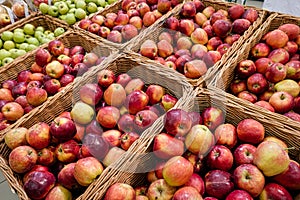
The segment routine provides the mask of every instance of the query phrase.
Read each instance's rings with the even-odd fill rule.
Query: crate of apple
[[[119,2],[113,6],[87,19],[84,19],[75,25],[75,27],[90,33],[92,37],[100,39],[108,44],[118,47],[134,38],[145,28],[149,27],[157,21],[163,16],[182,2],[183,1],[177,0],[170,1],[166,0],[147,0],[142,1],[134,0],[124,0]],[[164,17],[168,17],[167,15]],[[102,38],[96,37],[98,36]]]
[[[48,2],[45,2],[37,3],[39,9],[43,14],[47,14],[53,17],[56,17],[66,22],[67,24],[72,25],[76,23],[78,21],[84,19],[89,16],[101,10],[107,6],[116,2],[116,0],[96,0],[92,1],[82,0],[77,1],[69,0],[67,1],[53,1],[53,5],[48,6]]]
[[[122,173],[116,175],[116,179],[107,190],[99,190],[98,199],[105,195],[104,199],[110,200],[122,197],[121,199],[222,199],[228,200],[233,199],[280,199],[284,198],[291,200],[295,197],[300,195],[300,164],[289,157],[287,144],[282,140],[268,132],[273,125],[250,118],[249,113],[243,113],[237,118],[235,114],[237,111],[234,107],[225,115],[219,107],[202,107],[210,100],[201,96],[198,102],[202,112],[196,117],[195,112],[191,113],[181,109],[174,109],[167,112],[165,116],[165,127],[162,133],[156,135],[151,146],[153,152],[152,157],[140,162],[127,164],[136,167],[139,172],[152,167],[152,170],[142,175],[134,175],[130,178]],[[290,136],[286,135],[286,141],[288,142]],[[144,182],[141,186],[141,179]]]
[[[225,82],[229,92],[240,98],[259,106],[271,112],[282,114],[296,121],[300,122],[299,96],[300,88],[299,83],[300,77],[298,72],[300,67],[299,55],[300,35],[299,19],[296,23],[283,23],[279,24],[271,30],[265,29],[269,27],[266,25],[263,32],[248,41],[249,47],[243,51],[243,55],[237,55],[234,62],[229,65],[233,74],[232,78],[227,82]]]
[[[222,59],[224,62],[234,50],[242,44],[242,40],[247,39],[259,24],[260,26],[265,14],[261,11],[235,4],[228,4],[224,2],[217,2],[194,0],[195,1],[185,2],[180,10],[176,12],[173,16],[165,20],[164,24],[162,24],[155,29],[151,30],[147,35],[142,38],[135,44],[130,47],[130,50],[138,53],[143,56],[156,61],[185,75],[193,84],[197,84],[197,80],[206,74],[209,69],[215,65],[215,68],[219,68],[216,63]]]
[[[5,78],[2,83],[1,92],[1,130],[20,119],[23,115],[28,113],[33,109],[43,104],[50,97],[65,89],[69,89],[68,85],[73,82],[76,77],[80,76],[89,70],[93,66],[100,64],[108,55],[115,51],[100,45],[103,48],[97,52],[87,52],[84,48],[85,46],[89,50],[94,47],[85,41],[81,43],[80,38],[81,34],[75,34],[71,33],[66,35],[60,40],[54,40],[49,43],[47,48],[41,48],[32,53],[32,55],[28,60],[19,62],[25,62],[25,70],[20,70],[9,79]],[[65,47],[64,42],[68,42],[68,40],[72,40],[76,44],[72,47]],[[6,70],[3,74],[8,73],[9,75],[14,68],[9,71]],[[83,46],[77,45],[73,38],[76,38],[77,42]],[[81,40],[85,39],[83,36]],[[93,45],[98,45],[94,43]]]
[[[23,187],[28,196],[33,199],[50,198],[57,189],[53,189],[55,183],[59,183],[64,191],[59,193],[66,195],[70,195],[72,191],[85,187],[91,184],[96,177],[100,176],[104,169],[121,157],[140,136],[144,130],[151,126],[155,120],[167,110],[171,109],[177,103],[177,98],[165,93],[165,89],[161,86],[152,84],[145,86],[145,83],[140,79],[131,78],[128,74],[124,73],[117,76],[110,70],[103,70],[98,73],[97,79],[97,83],[93,84],[89,83],[82,86],[79,91],[80,102],[75,103],[70,112],[63,112],[49,124],[42,122],[37,123],[28,128],[22,127],[16,128],[11,130],[5,134],[5,144],[12,150],[9,156],[8,162],[12,170],[16,173],[23,175]],[[44,185],[38,178],[41,176],[48,181]],[[24,158],[24,152],[31,152],[26,161]],[[40,186],[37,192],[35,183]],[[60,171],[56,168],[64,166]]]

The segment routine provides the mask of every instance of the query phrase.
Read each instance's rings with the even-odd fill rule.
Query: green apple
[[[39,46],[39,40],[37,38],[33,37],[30,38],[26,40],[28,44],[33,44],[37,46]]]
[[[47,35],[52,33],[52,31],[51,30],[47,30],[43,32],[45,33],[43,34]]]
[[[69,7],[69,9],[76,8],[76,5],[75,4],[71,4]]]
[[[1,49],[3,45],[3,42],[0,38],[0,49]]]
[[[19,49],[20,45],[20,43],[15,43],[15,48]]]
[[[2,65],[2,63],[0,59],[0,68]]]
[[[60,19],[64,21],[65,21],[66,17],[66,15],[60,15],[59,18]]]
[[[39,8],[39,9],[42,13],[43,14],[48,14],[49,6],[49,5],[43,2],[44,3],[40,3]]]
[[[77,8],[75,12],[75,17],[78,19],[84,19],[86,16],[86,12],[81,8]]]
[[[70,5],[74,4],[73,3],[71,0],[67,0],[66,3],[70,9]]]
[[[106,3],[106,1],[104,0],[97,0],[96,3],[98,6],[105,7]]]
[[[1,39],[4,41],[8,41],[13,39],[13,37],[14,33],[10,31],[4,31],[1,35]]]
[[[108,4],[112,4],[116,2],[118,0],[107,0]]]
[[[41,44],[49,43],[51,40],[52,39],[49,39],[46,37],[42,39]]]
[[[54,32],[54,36],[56,37],[63,34],[65,32],[64,28],[60,27],[59,27],[55,29]]]
[[[14,28],[14,33],[17,32],[22,32],[23,34],[24,30],[20,28],[16,28],[15,30]]]
[[[70,25],[72,25],[76,23],[76,19],[74,13],[68,13],[66,17],[66,22]]]
[[[87,7],[87,11],[90,13],[94,13],[97,12],[97,5],[93,2],[89,2],[91,3],[88,3]]]
[[[32,44],[28,44],[27,49],[26,47],[25,51],[28,52],[37,48],[38,47]]]
[[[8,51],[4,49],[1,49],[0,52],[0,60],[2,60],[7,57],[10,57],[11,55],[12,54]]]
[[[23,50],[27,50],[25,49],[27,48],[29,44],[27,43],[22,43],[21,45],[20,43],[19,49]]]
[[[36,27],[35,31],[41,31],[42,33],[46,30],[45,29],[43,26],[40,26]]]
[[[23,43],[25,41],[25,37],[24,33],[19,32],[15,32],[17,33],[14,33],[13,40],[14,42],[19,43]]]
[[[24,28],[23,26],[24,32],[25,34],[30,35],[34,35],[35,31],[35,26],[31,24],[25,24]]]
[[[37,38],[42,34],[44,33],[40,31],[35,31],[34,36],[36,38]]]
[[[52,0],[52,3],[55,3],[53,4],[61,2],[61,0]]]
[[[49,33],[51,34],[46,35],[46,38],[50,40],[54,40],[55,38],[54,33]]]
[[[10,57],[6,57],[8,58],[4,58],[2,61],[3,66],[13,61],[14,59]]]
[[[84,0],[80,0],[76,2],[76,7],[77,9],[80,8],[84,10],[86,9],[86,2]]]
[[[9,40],[10,41],[5,41],[3,45],[3,47],[5,50],[9,50],[15,48],[15,43],[14,42]]]
[[[12,48],[14,49],[10,49],[9,51],[11,55],[10,57],[14,59],[18,57],[18,52],[17,54],[18,49]]]
[[[68,14],[73,13],[74,14],[76,10],[76,8],[71,8],[68,13]]]
[[[68,5],[64,2],[60,2],[60,4],[58,6],[58,11],[61,15],[66,14],[69,10]]]
[[[18,57],[21,56],[22,56],[27,53],[25,50],[18,49],[17,52]]]
[[[101,11],[105,8],[101,7],[98,7],[97,10],[97,12]],[[92,14],[94,14],[93,12]]]
[[[58,8],[56,6],[52,5],[53,6],[50,6],[48,10],[48,14],[53,17],[54,17],[58,16],[59,12],[58,13]]]
[[[40,44],[45,37],[46,39],[46,35],[43,33],[41,34],[36,38],[39,40]]]

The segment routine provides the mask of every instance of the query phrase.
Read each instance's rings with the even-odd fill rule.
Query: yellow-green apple
[[[80,148],[79,144],[74,140],[68,140],[68,141],[61,143],[56,147],[55,153],[57,158],[60,162],[67,163],[74,162],[77,158],[78,153]]]
[[[232,25],[230,21],[222,19],[220,19],[216,21],[212,24],[213,31],[215,32],[215,35],[221,38],[225,38],[228,35],[232,28]]]
[[[28,70],[24,70],[20,72],[19,72],[17,76],[17,82],[29,82],[30,80],[30,75],[33,73]]]
[[[148,200],[163,199],[171,199],[173,196],[176,190],[176,187],[171,186],[163,179],[159,179],[157,180],[152,182],[149,187],[147,193],[147,197],[150,199]]]
[[[91,155],[99,160],[101,160],[105,157],[109,150],[109,143],[104,136],[102,137],[101,135],[93,133],[89,133],[85,135],[83,140],[82,142],[82,146],[84,146],[88,151]]]
[[[103,95],[104,100],[107,104],[115,107],[119,107],[123,105],[125,101],[126,97],[126,92],[122,85],[121,85],[117,83],[113,83],[106,89]]]
[[[181,156],[184,152],[184,143],[180,140],[165,133],[161,133],[154,137],[153,151],[156,156],[163,159],[168,159],[175,156]]]
[[[158,50],[158,48],[156,44],[153,40],[148,39],[146,40],[142,43],[142,44],[140,48],[140,51],[141,55],[142,55],[151,59],[153,59],[157,56]]]
[[[148,95],[144,92],[140,90],[136,90],[127,95],[125,102],[125,106],[130,114],[135,114],[140,111],[144,109],[147,105],[149,101],[149,99]],[[126,91],[126,88],[125,89]]]
[[[174,136],[184,136],[188,133],[191,128],[192,122],[191,118],[189,116],[188,112],[185,111],[181,109],[174,109],[167,112],[164,120],[165,128],[168,134],[170,134]]]
[[[131,185],[124,183],[114,183],[114,184],[110,186],[106,192],[104,199],[105,200],[114,200],[119,199],[128,200],[135,199],[136,197],[135,191]]]
[[[288,35],[289,39],[289,40],[293,40],[297,38],[297,37],[300,33],[300,27],[298,25],[290,23],[286,23],[286,24],[281,25],[277,28],[280,30],[284,32]]]
[[[63,74],[59,80],[60,84],[61,84],[61,88],[59,90],[66,86],[74,81],[75,78],[74,75],[68,74]],[[77,75],[79,76],[81,75],[81,71],[78,71]]]
[[[289,192],[282,186],[276,183],[271,183],[273,182],[266,184],[263,190],[259,196],[259,199],[263,200],[272,199],[277,199],[292,200],[293,198]]]
[[[47,195],[45,199],[46,200],[55,200],[68,199],[72,199],[72,195],[71,191],[70,191],[64,187],[60,185],[56,185],[58,186],[54,186],[51,190]]]
[[[120,113],[119,109],[113,106],[106,106],[101,108],[100,108],[97,114],[96,119],[99,123],[102,126],[106,128],[114,128],[116,125],[120,117]]]
[[[44,83],[44,87],[46,91],[49,95],[53,95],[57,93],[61,87],[61,86],[60,82],[56,79],[51,79],[49,80]]]
[[[247,87],[249,91],[250,92],[256,94],[260,94],[267,90],[268,88],[268,82],[264,75],[263,75],[260,73],[255,73],[248,77],[247,82]],[[268,73],[268,69],[269,69],[268,67],[267,71]],[[267,77],[272,77],[270,76],[269,76]]]
[[[266,39],[266,43],[274,49],[281,48],[285,46],[289,39],[288,35],[284,32],[282,30],[276,29],[267,34]]]
[[[138,134],[134,132],[126,132],[122,134],[120,138],[121,142],[120,146],[122,146],[120,147],[126,151],[127,151],[134,142],[140,137],[139,134]]]
[[[127,95],[131,93],[136,90],[143,90],[145,84],[143,80],[139,78],[133,78],[135,79],[131,79],[126,85],[125,88],[124,88]]]
[[[228,10],[228,14],[231,20],[234,20],[242,17],[242,16],[245,11],[244,7],[243,6],[238,4],[239,5],[234,5],[229,8]]]
[[[113,71],[106,69],[105,70],[101,70],[97,75],[98,84],[103,87],[107,87],[112,84],[115,80],[115,75]]]
[[[300,188],[300,181],[299,183],[300,175],[300,168],[299,163],[293,160],[291,160],[287,169],[281,173],[273,177],[273,181],[274,180],[287,189],[292,190],[299,190]]]
[[[240,165],[234,170],[233,175],[234,182],[237,187],[246,191],[254,197],[257,197],[262,191],[264,187],[265,183],[265,178],[263,174],[255,165],[251,164],[244,164]]]
[[[254,45],[251,49],[251,53],[252,57],[256,58],[260,58],[267,57],[271,51],[270,47],[265,43],[261,42],[262,43],[258,43]]]
[[[52,188],[55,186],[56,179],[54,175],[51,172],[47,171],[34,171],[28,175],[27,180],[24,184],[24,190],[30,199],[44,199]]]
[[[264,141],[259,144],[253,156],[254,156],[253,163],[262,171],[264,175],[268,177],[277,175],[283,172],[288,168],[290,161],[288,154],[280,145],[275,142],[271,141]]]
[[[300,87],[298,83],[295,81],[290,79],[287,79],[283,80],[275,84],[274,89],[279,92],[282,91],[284,91],[288,93],[294,97],[297,97],[298,96],[300,91]]]
[[[278,48],[273,50],[272,50],[268,56],[268,58],[270,58],[273,62],[278,63],[286,64],[289,60],[290,56],[288,52],[288,51],[283,48]]]
[[[239,65],[235,68],[237,75],[241,78],[246,78],[250,76],[256,72],[256,67],[255,63],[251,60],[242,60],[242,61],[237,64]]]
[[[98,120],[92,120],[85,128],[85,132],[88,133],[94,133],[100,135],[103,133],[103,129],[97,121]]]
[[[95,113],[94,109],[89,105],[85,103],[81,102],[76,102],[71,111],[71,116],[74,121],[80,124],[84,124],[83,125],[90,123],[93,120]]]
[[[191,79],[199,78],[204,75],[207,71],[207,66],[205,62],[201,60],[196,59],[185,63],[184,66],[184,75],[188,78],[193,78]]]
[[[33,106],[35,106],[35,107],[40,105],[46,101],[48,96],[46,90],[41,88],[35,87],[34,87],[29,90],[28,90],[26,94],[26,98],[29,104]]]
[[[37,65],[42,67],[49,63],[51,61],[52,57],[49,51],[45,49],[40,48],[36,51],[35,56],[35,61]]]
[[[239,140],[246,143],[257,144],[261,142],[264,138],[265,134],[265,130],[263,125],[259,122],[253,119],[252,119],[248,118],[250,119],[245,119],[239,122],[237,126],[237,135]]]
[[[225,200],[239,199],[248,200],[253,200],[252,196],[249,193],[244,190],[241,190],[237,189],[235,190],[230,193],[229,194],[226,198]]]
[[[76,162],[74,169],[74,176],[78,183],[83,186],[87,186],[92,183],[95,179],[97,177],[103,172],[103,167],[102,165],[96,158],[92,157],[88,157],[80,159]]]
[[[52,146],[50,146],[45,148],[44,148],[40,150],[36,153],[38,153],[37,165],[38,164],[45,166],[49,166],[53,165],[56,161],[56,156],[54,150],[56,149]]]
[[[163,95],[161,102],[162,105],[165,110],[166,111],[167,111],[174,107],[178,100],[177,98],[172,96],[173,95],[168,94],[164,94],[166,95]]]
[[[201,195],[204,195],[205,190],[205,186],[204,182],[202,178],[199,174],[195,173],[193,173],[188,182],[186,182],[184,186],[190,186],[195,188],[197,192]]]
[[[269,136],[265,137],[263,141],[272,141],[277,143],[278,144],[284,149],[288,152],[288,147],[286,143],[282,140],[274,136]]]
[[[75,124],[72,120],[65,117],[56,117],[53,121],[50,126],[50,129],[51,135],[60,141],[66,141],[72,139],[75,135],[77,131],[76,128]]]
[[[245,144],[240,144],[234,151],[233,153],[234,159],[235,164],[238,166],[242,164],[253,164],[253,155],[256,150],[256,147],[250,144],[244,143]]]
[[[58,61],[53,61],[49,63],[46,66],[46,71],[47,75],[48,75],[53,78],[60,78],[64,73],[64,66]]]
[[[103,95],[103,91],[102,90],[99,86],[100,85],[96,84],[89,83],[87,84],[86,84],[80,88],[79,93],[80,98],[83,102],[92,106],[95,106],[101,99]]]
[[[155,122],[158,117],[158,115],[154,112],[150,110],[142,110],[137,113],[136,113],[134,121],[134,126],[135,130],[137,133],[141,133],[149,127]]]
[[[1,110],[3,115],[4,115],[5,119],[9,120],[10,121],[15,121],[21,118],[24,114],[24,110],[21,105],[15,102],[8,102],[3,106]]]
[[[44,122],[39,122],[29,128],[26,134],[26,139],[29,145],[36,149],[42,149],[46,147],[50,144],[51,138],[50,128],[48,124]]]
[[[269,58],[263,57],[265,58],[260,58],[255,61],[256,71],[259,73],[265,74],[266,71],[268,67],[270,67],[274,62]]]
[[[251,26],[251,22],[249,20],[245,19],[237,19],[233,21],[232,26],[232,32],[236,34],[243,35],[246,30],[249,30],[247,29]]]
[[[211,169],[219,169],[225,171],[229,171],[233,165],[233,156],[229,148],[228,148],[223,145],[215,145],[211,150],[207,156],[207,164],[210,168]]]
[[[194,199],[201,200],[203,199],[199,192],[193,187],[189,186],[185,186],[180,188],[174,193],[173,199],[172,197],[173,200],[190,199]]]
[[[231,83],[230,84],[230,91],[235,95],[236,95],[241,92],[244,91],[248,90],[247,89],[247,87],[246,80],[241,79],[237,79],[235,80]]]
[[[114,163],[120,159],[125,152],[126,151],[118,147],[112,147],[108,152],[104,158],[102,162],[105,167],[106,167]]]
[[[268,110],[272,112],[275,112],[275,110],[272,106],[268,101],[261,100],[254,103],[254,105],[256,105]]]
[[[281,113],[285,113],[291,110],[292,110],[294,103],[294,99],[292,95],[287,92],[283,91],[279,92],[276,92],[270,97],[269,102],[274,108],[276,112]]]
[[[299,79],[300,77],[300,61],[298,60],[292,60],[285,64],[287,72],[286,78],[291,79]]]
[[[243,91],[239,93],[238,93],[237,97],[248,101],[252,103],[255,103],[257,100],[257,96],[255,94],[251,93],[248,91]]]
[[[15,85],[17,85],[18,82],[16,80],[12,80],[11,79],[3,81],[1,85],[3,87],[1,88],[5,88],[11,90],[12,90]]]
[[[59,56],[59,55],[63,54],[64,50],[64,44],[59,40],[51,40],[53,41],[49,42],[48,47],[49,52],[53,55],[55,56]]]
[[[208,127],[211,131],[214,131],[220,124],[224,123],[225,119],[223,111],[221,109],[214,107],[209,107],[205,109],[204,109],[201,115],[201,116],[203,120],[203,124]]]
[[[129,40],[133,38],[138,35],[138,31],[136,27],[131,24],[127,24],[123,26],[121,32],[122,38],[126,40]],[[145,21],[144,24],[145,26]]]
[[[222,145],[224,145],[231,149],[232,148],[237,144],[237,134],[235,126],[232,125],[232,124],[226,123],[228,124],[222,124],[218,126],[215,130],[214,134],[216,139],[216,143]]]
[[[79,188],[80,186],[76,180],[74,176],[75,162],[74,162],[64,165],[64,166],[59,172],[57,178],[58,178],[57,182],[66,188],[71,190]]]
[[[188,160],[181,156],[174,156],[166,162],[163,168],[163,177],[167,183],[168,184],[171,186],[181,186],[185,184],[189,180],[193,173],[193,166]],[[179,172],[181,173],[176,173]]]
[[[220,170],[212,170],[207,173],[206,173],[204,178],[205,186],[205,190],[208,195],[212,197],[215,197],[219,199],[223,199],[234,189],[234,185],[231,179],[231,174],[228,172]]]
[[[12,129],[8,131],[5,135],[4,140],[5,140],[5,144],[11,149],[13,149],[19,146],[27,145],[26,136],[28,129],[24,127],[19,127]]]
[[[14,172],[19,173],[23,173],[27,172],[32,169],[35,165],[38,157],[37,153],[35,149],[29,146],[25,145],[17,147],[14,149],[13,149],[9,155],[9,157],[8,162],[10,167]]]
[[[168,18],[167,18],[165,22],[165,27],[171,30],[177,30],[179,26],[179,20],[173,16],[172,16]]]
[[[0,100],[4,100],[8,102],[13,101],[14,99],[12,93],[12,91],[6,88],[0,88]]]
[[[123,73],[119,75],[118,75],[116,79],[116,83],[122,85],[123,88],[125,88],[125,87],[131,79],[131,78],[127,73]]]
[[[188,36],[192,36],[191,35],[195,28],[194,22],[192,20],[188,19],[184,19],[180,20],[178,27],[178,30],[182,33]]]
[[[214,136],[211,132],[206,126],[202,125],[197,125],[193,126],[186,136],[185,143],[186,148],[193,153],[198,155],[201,156],[206,155],[211,149],[215,142],[215,140]]]
[[[103,139],[104,139],[108,142],[110,146],[120,146],[121,142],[120,138],[122,134],[119,130],[110,129],[112,130],[108,130],[102,133],[102,135]]]

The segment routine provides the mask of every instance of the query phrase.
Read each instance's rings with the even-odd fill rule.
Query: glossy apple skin
[[[103,137],[98,134],[93,133],[89,133],[84,137],[83,142],[83,146],[87,147],[89,153],[99,160],[101,160],[105,157],[109,150],[109,144]]]
[[[278,184],[274,183],[268,183],[264,188],[259,197],[261,200],[274,199],[288,200],[292,200],[293,199],[290,193],[282,186]]]
[[[135,199],[136,193],[135,195],[135,190],[131,187],[133,186],[123,183],[116,183],[112,185],[108,188],[108,189],[105,195],[104,200],[122,199]]]
[[[177,200],[190,199],[200,199],[198,200],[202,199],[202,197],[198,191],[193,187],[189,186],[186,186],[182,187],[176,191],[173,197],[173,200]]]
[[[274,92],[271,97],[270,96],[269,102],[273,107],[275,110],[275,112],[281,113],[285,113],[291,111],[294,105],[294,99],[292,95],[286,92],[282,91],[283,92]]]
[[[188,182],[185,183],[185,186],[190,186],[195,188],[200,194],[201,195],[203,195],[205,191],[205,186],[204,181],[200,175],[196,173],[193,173]]]
[[[62,185],[68,189],[70,189],[70,190],[79,188],[80,186],[76,180],[74,176],[75,163],[71,163],[67,164],[62,168],[58,174],[58,183]]]
[[[225,122],[224,114],[221,109],[213,107],[209,107],[205,109],[204,109],[201,115],[203,120],[203,124],[208,127],[211,131],[213,131],[221,124]]]
[[[73,138],[77,132],[75,124],[72,120],[64,117],[58,117],[54,119],[50,126],[50,131],[53,137],[54,137],[60,141],[67,141]]]
[[[45,166],[49,166],[53,165],[56,161],[55,151],[54,153],[55,148],[52,146],[48,146],[50,147],[44,148],[38,151],[38,156],[37,163]]]
[[[47,195],[45,199],[46,200],[53,200],[68,199],[72,199],[72,194],[69,190],[62,186],[58,185],[54,187],[51,190]]]
[[[215,132],[214,132],[216,139],[217,144],[224,145],[231,149],[237,144],[237,136],[236,127],[231,124],[227,123],[228,124],[222,124],[216,128]]]
[[[257,121],[252,119],[245,119],[241,121],[240,121],[238,125],[237,126],[237,132],[239,140],[244,141],[242,142],[253,144],[257,144],[261,142],[264,138],[265,132],[265,130],[263,126],[260,122]]]
[[[147,196],[148,196],[150,200],[159,199],[171,199],[176,191],[176,187],[171,186],[163,179],[158,179],[154,181],[150,184],[150,185],[147,192]]]
[[[207,158],[207,162],[208,166],[212,169],[219,169],[225,171],[229,171],[233,165],[233,156],[230,150],[226,147],[222,145],[215,145],[211,150],[208,155]]]
[[[232,191],[226,198],[225,200],[234,200],[232,199],[237,200],[253,200],[253,198],[249,193],[244,190],[237,190],[239,189]]]
[[[141,110],[143,111],[139,111],[135,116],[134,124],[135,128],[135,130],[137,133],[141,133],[153,124],[158,118],[157,114],[150,110]]]
[[[167,112],[165,118],[165,128],[168,133],[174,136],[176,135],[179,136],[183,136],[187,134],[191,127],[192,123],[192,121],[190,117],[189,116],[188,112],[185,111],[181,109],[174,109]]]
[[[233,154],[235,163],[238,166],[242,164],[253,164],[253,155],[256,150],[256,147],[250,144],[248,144],[244,143],[246,144],[241,144],[235,149]]]
[[[80,147],[78,143],[74,140],[68,140],[68,141],[61,143],[56,147],[55,153],[56,155],[58,160],[64,163],[68,163],[73,162],[77,159],[77,157]]]
[[[118,108],[111,106],[106,106],[102,108],[101,107],[97,114],[96,120],[98,121],[100,125],[106,128],[114,128],[117,124],[118,121],[120,117],[120,112]]]
[[[33,148],[38,149],[42,149],[46,147],[50,144],[51,138],[50,128],[48,124],[44,122],[39,122],[28,129],[28,131],[26,135],[26,139],[27,141]]]
[[[142,91],[138,90],[136,90],[127,95],[125,102],[125,106],[128,110],[130,114],[135,114],[140,111],[144,109],[147,105],[149,101],[149,98],[147,94]]]
[[[179,156],[183,154],[184,152],[184,143],[180,140],[165,133],[159,133],[154,139],[153,151],[156,156],[163,159],[168,159],[175,156]]]
[[[102,90],[98,85],[99,84],[87,84],[83,86],[82,86],[79,91],[80,99],[84,102],[88,104],[93,106],[97,104],[101,99],[103,95],[103,91]]]
[[[225,171],[219,170],[210,170],[205,176],[205,186],[206,192],[209,196],[214,197],[219,199],[223,199],[224,198],[234,189],[234,185],[232,181],[231,180],[231,174]]]
[[[287,189],[294,190],[300,190],[300,181],[299,183],[300,175],[300,168],[299,163],[293,160],[291,160],[291,161],[288,168],[283,172],[282,173],[275,176],[272,178]]]

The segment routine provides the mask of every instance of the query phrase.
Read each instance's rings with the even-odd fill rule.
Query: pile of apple
[[[64,46],[62,42],[58,40],[53,40],[48,45],[48,49],[38,49],[35,55],[35,61],[32,65],[29,70],[24,70],[18,73],[16,81],[11,79],[5,81],[1,84],[0,93],[0,107],[1,111],[0,114],[1,118],[0,127],[1,130],[5,129],[10,124],[21,118],[25,114],[31,111],[35,107],[39,106],[46,101],[48,97],[54,95],[60,91],[75,79],[76,76],[80,76],[90,68],[90,67],[100,63],[104,58],[100,58],[94,53],[86,53],[83,47],[79,46],[75,46],[70,49]]]
[[[43,14],[47,14],[54,17],[57,17],[62,20],[66,22],[70,25],[74,24],[78,21],[85,18],[90,15],[94,13],[115,2],[117,1],[115,0],[79,0],[75,1],[71,0],[61,0],[57,1],[53,1],[53,5],[49,6],[47,2],[42,2],[38,4],[39,9]]]
[[[13,31],[5,31],[1,33],[0,46],[0,66],[3,66],[11,62],[16,58],[25,54],[29,51],[35,49],[42,44],[47,43],[54,39],[66,31],[61,27],[56,28],[53,32],[49,30],[45,30],[45,28],[41,26],[36,27],[29,23],[25,24],[23,28],[17,28]]]
[[[224,113],[219,109],[215,107],[208,107],[200,114],[196,112],[189,112],[179,109],[169,110],[165,116],[165,130],[156,136],[153,143],[153,152],[156,158],[151,162],[156,164],[152,171],[147,173],[148,184],[142,185],[135,188],[127,184],[121,183],[116,183],[108,189],[105,196],[105,200],[122,199],[143,199],[156,200],[154,199],[175,200],[189,199],[202,200],[200,199],[211,200],[223,199],[230,200],[236,199],[251,200],[258,198],[262,200],[273,199],[284,199],[293,200],[292,195],[300,195],[300,168],[299,163],[289,158],[287,145],[281,140],[272,136],[265,137],[265,130],[263,125],[258,121],[248,118],[241,121],[235,126],[229,123],[224,123]]]
[[[84,84],[79,91],[80,101],[75,104],[70,112],[63,112],[52,121],[50,125],[44,122],[39,122],[29,128],[20,127],[9,131],[5,136],[5,143],[12,150],[9,156],[9,164],[12,170],[17,173],[23,175],[24,189],[28,196],[33,199],[64,199],[75,191],[90,184],[102,173],[103,169],[119,158],[139,137],[142,132],[147,128],[161,115],[167,110],[173,107],[178,100],[174,97],[165,93],[164,88],[158,85],[150,85],[146,88],[144,82],[140,79],[133,79],[126,73],[117,76],[110,70],[104,70],[98,73],[96,84]],[[54,198],[54,195],[60,195],[59,198]]]
[[[180,19],[173,16],[167,19],[165,23],[165,27],[159,36],[157,41],[149,39],[143,42],[140,48],[139,53],[144,56],[157,61],[166,66],[174,69],[182,73],[188,78],[195,79],[200,77],[206,73],[208,68],[213,66],[216,62],[220,60],[223,54],[225,54],[234,42],[236,42],[258,17],[257,11],[251,8],[246,10],[242,5],[235,5],[228,9],[228,11],[222,9],[216,10],[211,6],[205,7],[203,3],[199,0],[195,0],[193,1],[184,3],[180,15]]]
[[[85,19],[80,21],[79,26],[81,28],[115,43],[120,43],[125,42],[129,40],[138,35],[140,30],[153,24],[163,15],[182,2],[181,0],[171,0],[173,1],[165,0],[122,0],[122,10],[118,11],[118,13],[108,13],[104,16],[100,15],[96,15],[89,19]]]
[[[26,17],[25,8],[25,6],[29,7],[28,6],[25,1],[17,1],[8,3],[7,0],[5,3],[4,1],[2,5],[0,5],[0,28],[2,28],[12,23],[12,22],[9,15],[7,11],[4,7],[5,6],[7,6],[7,9],[12,11],[12,12],[15,16],[14,21],[21,19],[25,17]],[[11,5],[8,5],[9,4]]]
[[[249,101],[270,111],[283,114],[297,121],[300,121],[300,99],[299,95],[300,89],[299,83],[300,79],[300,62],[299,58],[300,32],[300,27],[295,24],[283,24],[276,29],[265,34],[259,43],[255,44],[251,50],[249,59],[241,61],[236,67],[236,78],[230,85],[230,91],[238,97]]]

